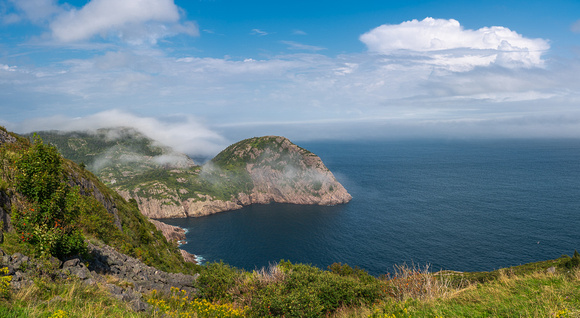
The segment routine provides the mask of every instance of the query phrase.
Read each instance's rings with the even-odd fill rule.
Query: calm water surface
[[[303,147],[317,154],[353,196],[350,204],[328,207],[274,204],[250,206],[240,210],[198,218],[161,220],[187,229],[187,243],[182,248],[209,261],[222,260],[232,265],[251,270],[282,259],[311,264],[324,268],[336,261],[363,268],[376,276],[392,271],[393,265],[404,263],[431,264],[433,269],[450,269],[462,271],[492,270],[497,268],[553,258],[580,250],[580,140],[506,140],[500,141],[399,141],[298,143]]]

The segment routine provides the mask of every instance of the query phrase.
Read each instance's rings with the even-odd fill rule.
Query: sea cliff
[[[128,201],[134,199],[142,214],[150,218],[179,218],[203,216],[221,212],[235,210],[251,204],[286,203],[295,204],[332,205],[348,203],[352,198],[318,156],[294,144],[285,137],[275,136],[256,137],[240,141],[226,148],[210,161],[202,166],[195,165],[187,156],[150,139],[138,131],[128,128],[102,129],[95,132],[38,132],[41,137],[56,145],[62,153],[78,163],[83,163],[105,183]]]
[[[210,195],[198,195],[198,197],[181,200],[180,204],[170,205],[168,200],[143,197],[134,192],[125,191],[119,192],[127,199],[133,198],[137,201],[143,214],[151,218],[197,217],[225,211],[235,210],[251,204],[284,203],[318,205],[332,205],[348,203],[352,198],[345,188],[340,184],[318,156],[292,143],[286,138],[278,136],[264,136],[244,140],[229,146],[201,169],[200,178],[210,182],[214,188],[227,187],[233,184],[240,190],[231,195],[229,199],[223,199]],[[229,187],[224,191],[232,191]]]

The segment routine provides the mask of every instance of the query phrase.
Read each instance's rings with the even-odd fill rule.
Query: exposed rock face
[[[154,224],[156,228],[162,232],[164,236],[168,241],[172,241],[176,242],[183,241],[186,239],[185,234],[185,230],[179,227],[170,225],[165,223],[150,219],[149,221],[153,224]]]
[[[189,262],[197,264],[196,256],[195,255],[188,252],[184,250],[180,249],[182,256],[186,262]]]
[[[132,194],[128,191],[120,190],[116,190],[125,200],[135,199],[138,204],[140,212],[149,218],[155,219],[156,218],[184,218],[188,216],[184,207],[183,204],[179,204],[173,203],[180,198],[176,197],[172,200],[166,199],[159,199],[148,197],[142,197],[136,194]]]
[[[352,198],[345,188],[340,184],[318,156],[292,143],[284,137],[270,136],[261,138],[268,140],[268,144],[262,149],[257,150],[249,144],[236,150],[236,154],[242,158],[248,156],[253,159],[245,166],[251,178],[254,186],[253,190],[249,195],[242,193],[238,195],[238,201],[243,205],[258,203],[262,204],[273,202],[282,203],[328,205],[343,204],[349,202]]]
[[[205,201],[196,201],[189,199],[183,202],[183,206],[185,207],[186,215],[189,217],[196,217],[213,214],[226,211],[230,211],[234,210],[241,209],[243,206],[237,202],[231,201],[213,200],[209,199]]]
[[[0,145],[7,143],[12,143],[16,142],[17,139],[9,133],[3,129],[0,129]]]
[[[231,183],[246,183],[246,188],[227,200],[221,200],[209,195],[199,195],[195,198],[181,199],[177,192],[167,188],[164,199],[145,198],[125,191],[118,192],[127,199],[134,198],[138,203],[142,213],[151,218],[175,218],[204,216],[225,211],[235,210],[251,204],[283,203],[317,205],[332,205],[348,203],[352,198],[345,188],[340,184],[318,156],[290,142],[287,138],[276,136],[267,136],[244,140],[229,147],[216,156],[211,162],[203,167],[200,177],[215,183],[224,182],[221,178]],[[158,188],[167,187],[160,184]],[[180,204],[173,203],[181,201]]]

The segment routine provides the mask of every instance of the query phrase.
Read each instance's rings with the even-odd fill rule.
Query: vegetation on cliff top
[[[265,136],[261,137],[255,137],[243,140],[229,146],[213,158],[212,162],[224,169],[231,170],[243,169],[249,163],[264,162],[264,156],[272,155],[264,152],[269,149],[273,153],[280,154],[275,159],[279,161],[287,159],[290,151],[290,145],[294,146],[298,151],[296,156],[316,156],[307,150],[293,144],[286,138],[278,136]],[[299,158],[291,158],[296,160]]]
[[[58,149],[62,156],[80,164],[83,163],[90,165],[99,164],[97,162],[104,153],[108,153],[112,156],[114,151],[117,150],[122,153],[134,153],[152,157],[162,155],[168,152],[168,149],[152,143],[150,139],[131,128],[120,128],[116,129],[100,129],[90,133],[86,132],[78,131],[67,133],[56,131],[44,131],[35,133],[43,139],[45,143],[55,145]],[[96,171],[100,167],[94,167]]]

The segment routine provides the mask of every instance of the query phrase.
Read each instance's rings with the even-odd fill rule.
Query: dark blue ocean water
[[[322,142],[298,143],[303,147],[319,155],[328,167],[354,197],[350,204],[328,207],[273,204],[252,206],[236,211],[198,218],[161,220],[187,229],[187,243],[181,247],[210,261],[223,260],[231,265],[252,270],[282,259],[311,264],[324,268],[336,261],[358,266],[377,276],[392,271],[393,265],[402,263],[431,264],[433,270],[446,269],[465,271],[480,271],[554,258],[580,250],[580,140],[413,141]]]

